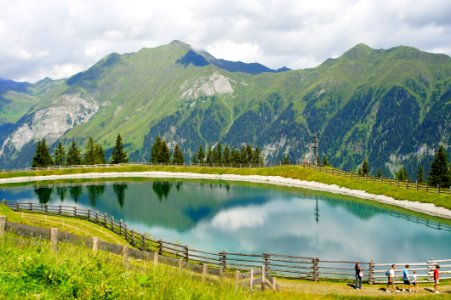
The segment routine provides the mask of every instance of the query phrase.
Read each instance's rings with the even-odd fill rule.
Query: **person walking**
[[[408,288],[404,290],[408,290],[409,292],[413,291],[411,289],[411,284],[409,276],[409,264],[407,264],[406,263],[405,268],[403,271],[403,279],[404,285]]]
[[[411,281],[413,288],[414,292],[416,293],[418,288],[417,275],[416,271],[414,269],[412,277],[412,283]]]
[[[355,281],[356,279],[355,285],[355,289],[362,289],[362,285],[363,271],[359,263],[357,261],[355,264]]]
[[[386,292],[390,292],[389,290],[389,286],[391,286],[394,292],[397,292],[394,280],[395,275],[395,271],[396,265],[394,264],[392,264],[390,268],[386,273],[388,279],[387,283]]]
[[[434,284],[434,290],[436,294],[440,293],[439,290],[439,271],[440,267],[437,263],[436,267],[433,272]]]

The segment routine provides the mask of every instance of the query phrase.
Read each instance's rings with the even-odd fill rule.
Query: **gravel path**
[[[389,196],[371,194],[361,190],[354,190],[342,187],[332,184],[326,184],[317,182],[294,179],[277,176],[244,175],[222,174],[207,174],[195,173],[173,172],[109,172],[107,173],[87,173],[59,175],[19,177],[0,179],[0,184],[9,183],[17,183],[43,181],[69,179],[83,179],[106,178],[173,178],[196,179],[226,180],[231,181],[238,181],[273,184],[277,185],[317,190],[356,197],[376,201],[382,203],[396,206],[434,216],[451,219],[451,210],[442,207],[438,207],[433,204],[406,200],[397,200]]]

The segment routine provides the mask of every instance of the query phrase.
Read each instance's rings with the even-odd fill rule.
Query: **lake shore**
[[[30,176],[7,178],[0,179],[0,184],[34,182],[60,180],[83,179],[110,178],[167,178],[221,180],[232,181],[238,181],[270,184],[308,189],[328,192],[336,194],[340,194],[374,201],[395,206],[422,213],[447,219],[451,219],[451,210],[441,207],[436,206],[433,204],[407,200],[397,200],[389,196],[372,194],[362,190],[355,190],[338,186],[334,184],[326,184],[312,181],[308,181],[277,176],[246,175],[224,174],[212,174],[196,173],[174,172],[148,171],[146,172],[125,172],[85,173],[58,175]]]

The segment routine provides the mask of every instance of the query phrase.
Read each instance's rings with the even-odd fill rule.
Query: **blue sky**
[[[249,62],[259,62],[273,68],[285,66],[295,69],[313,67],[330,57],[337,57],[356,44],[362,42],[374,48],[388,48],[400,45],[412,46],[428,52],[451,54],[451,0],[342,0],[338,1],[326,0],[259,0],[219,0],[215,1],[187,0],[167,0],[163,1],[123,0],[112,1],[100,0],[0,0],[0,77],[17,80],[36,81],[47,76],[55,79],[67,77],[87,68],[109,53],[135,52],[144,47],[156,47],[176,39],[191,44],[194,48],[204,49],[219,58]]]

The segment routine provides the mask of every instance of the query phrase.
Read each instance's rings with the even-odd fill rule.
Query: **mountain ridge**
[[[108,55],[88,69],[64,80],[55,81],[43,80],[30,86],[26,93],[9,90],[3,93],[10,103],[16,103],[19,107],[14,118],[0,108],[0,128],[9,128],[0,138],[0,167],[23,166],[33,148],[32,143],[38,137],[34,132],[41,132],[45,120],[38,117],[67,108],[62,118],[57,118],[58,126],[67,130],[50,142],[75,140],[82,144],[90,134],[106,149],[111,149],[116,133],[123,135],[132,160],[148,162],[150,145],[157,135],[164,137],[170,145],[181,144],[187,160],[200,145],[213,145],[219,142],[238,147],[243,143],[250,143],[260,147],[267,162],[276,162],[288,153],[292,161],[312,158],[311,143],[314,133],[320,138],[320,153],[336,166],[353,171],[365,157],[369,158],[373,173],[380,168],[387,176],[406,164],[411,177],[420,162],[426,169],[438,142],[450,146],[451,111],[450,106],[451,59],[447,56],[427,53],[405,46],[388,49],[373,49],[363,44],[358,44],[337,58],[327,60],[317,67],[286,72],[263,72],[256,74],[245,72],[232,72],[211,63],[201,51],[196,51],[189,45],[179,41],[174,41],[169,44],[154,48],[144,48],[134,53]],[[25,137],[29,138],[25,143],[17,142]]]

